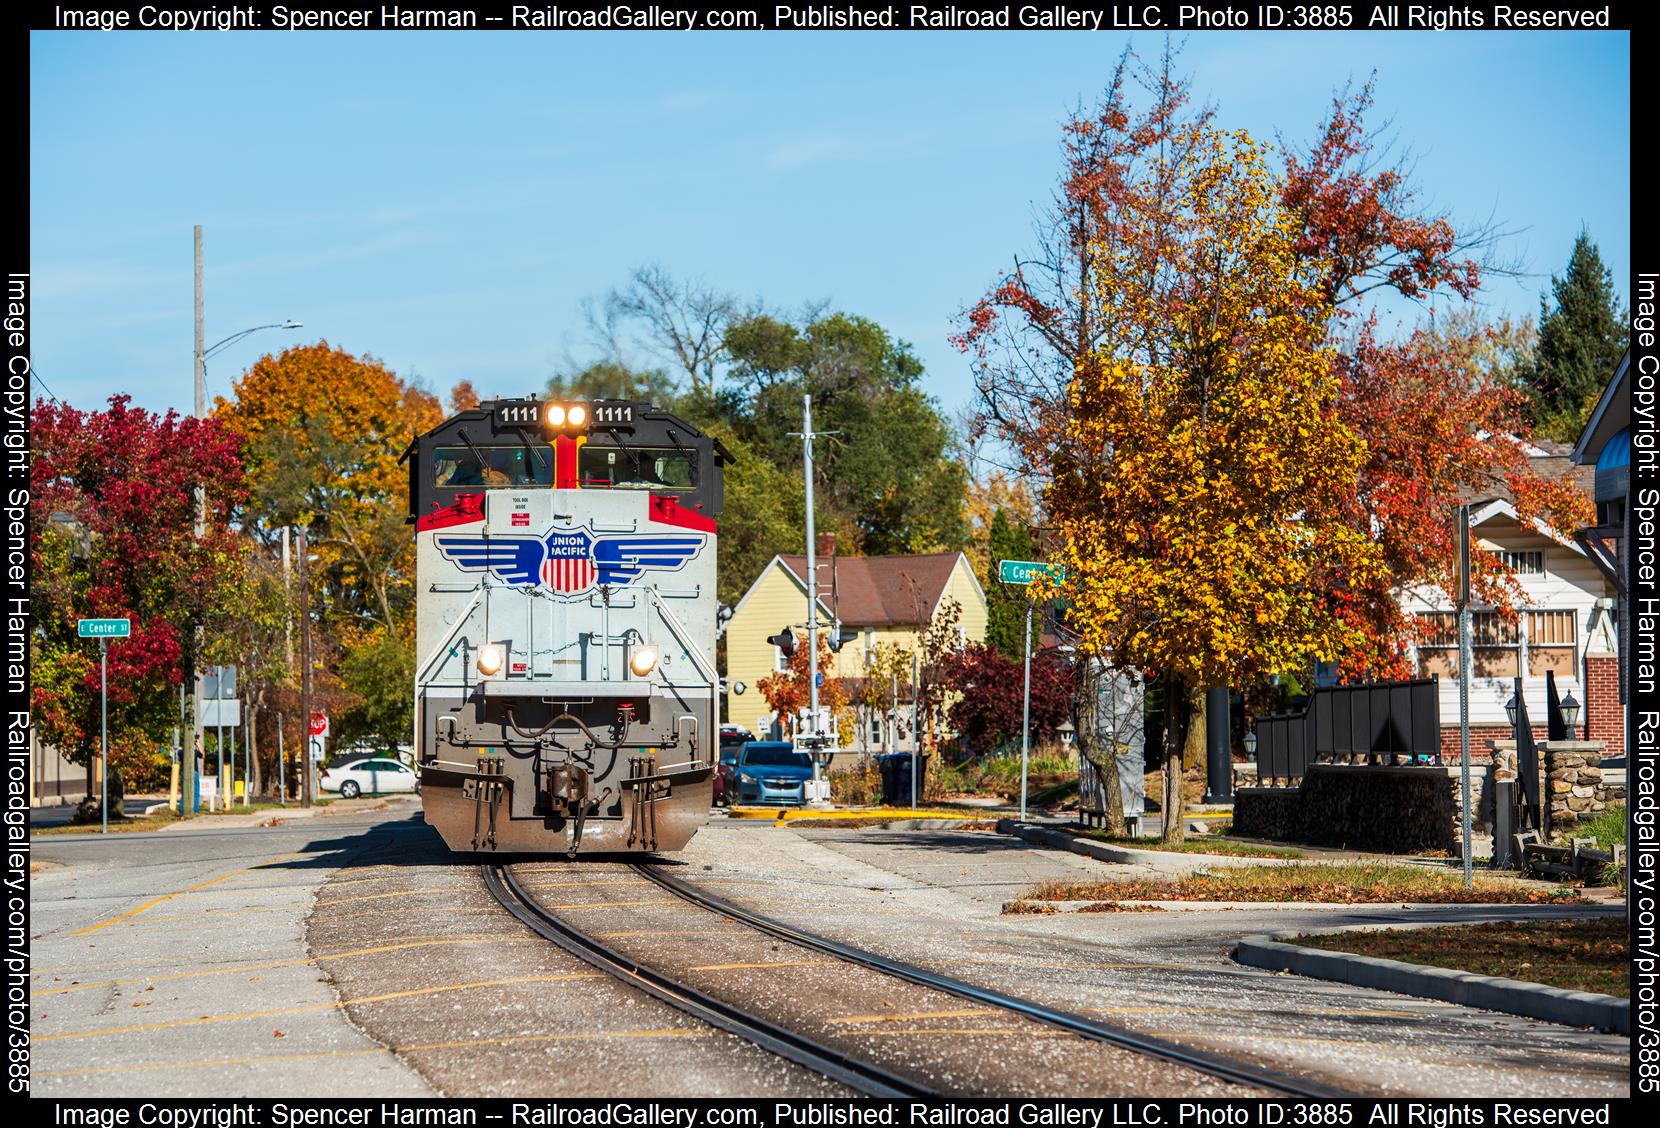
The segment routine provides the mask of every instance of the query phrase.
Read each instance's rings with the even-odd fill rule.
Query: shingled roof
[[[931,618],[962,552],[945,553],[869,557],[861,556],[820,556],[817,560],[818,598],[849,628],[925,625]],[[805,555],[782,555],[778,558],[803,586],[807,579]]]

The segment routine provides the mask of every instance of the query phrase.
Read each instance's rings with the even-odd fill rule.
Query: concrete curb
[[[1295,859],[1140,850],[1087,839],[1066,832],[1020,823],[1016,820],[1000,819],[996,825],[997,831],[1043,847],[1064,850],[1101,861],[1142,866],[1166,870],[1184,870],[1205,868],[1216,865],[1243,865],[1285,862]]]
[[[1243,937],[1233,955],[1236,961],[1244,965],[1444,1001],[1485,1010],[1501,1012],[1576,1027],[1591,1027],[1630,1035],[1630,1000],[1594,993],[1569,991],[1544,985],[1386,959],[1312,949],[1287,942],[1300,934],[1282,932]]]

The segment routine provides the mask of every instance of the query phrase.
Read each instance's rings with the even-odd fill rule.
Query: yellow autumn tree
[[[1083,651],[1161,678],[1166,706],[1165,837],[1181,838],[1182,717],[1202,717],[1203,690],[1337,655],[1352,639],[1322,593],[1378,572],[1377,551],[1365,536],[1335,516],[1328,499],[1352,493],[1366,448],[1334,410],[1338,384],[1326,335],[1331,311],[1318,288],[1299,273],[1293,218],[1284,212],[1262,148],[1247,135],[1199,125],[1176,130],[1161,157],[1129,170],[1114,192],[1114,215],[1092,247],[1101,342],[1077,368],[1069,390],[1072,416],[1057,446],[1054,477],[1043,498],[1067,573],[1064,590]]]
[[[442,421],[442,411],[435,396],[405,383],[372,356],[356,357],[324,341],[260,358],[234,386],[234,400],[217,402],[216,414],[244,436],[251,525],[268,530],[307,525],[330,617],[393,630],[409,608],[413,592],[413,539],[403,521],[407,510],[407,469],[398,460],[412,437]]]

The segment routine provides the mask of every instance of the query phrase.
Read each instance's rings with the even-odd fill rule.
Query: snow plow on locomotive
[[[563,402],[533,399],[491,401],[458,414],[414,441],[410,448],[411,514],[417,537],[417,620],[414,728],[426,819],[455,851],[517,853],[648,852],[680,850],[707,818],[718,755],[715,563],[723,468],[731,459],[718,442],[664,410],[628,401]]]

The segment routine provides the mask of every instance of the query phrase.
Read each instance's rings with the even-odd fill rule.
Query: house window
[[[1544,575],[1544,555],[1542,550],[1518,550],[1516,551],[1502,551],[1498,554],[1505,565],[1517,575]]]
[[[883,742],[882,735],[883,724],[880,716],[872,716],[870,723],[870,738],[869,743],[873,746],[881,746]]]
[[[1574,679],[1577,675],[1577,619],[1574,611],[1548,610],[1526,612],[1512,625],[1490,610],[1471,613],[1472,676],[1488,678],[1543,677],[1548,669],[1560,678]],[[1420,638],[1418,648],[1420,676],[1458,677],[1457,615],[1452,611],[1419,614]]]
[[[788,668],[788,659],[781,648],[774,646],[774,657],[775,661],[774,668],[775,672],[787,672]]]
[[[1527,630],[1528,672],[1530,676],[1543,677],[1547,671],[1553,672],[1558,679],[1577,679],[1577,627],[1576,614],[1572,611],[1531,611],[1526,614]]]
[[[1472,676],[1487,678],[1515,677],[1521,673],[1521,641],[1517,625],[1507,623],[1493,611],[1471,613]],[[1456,612],[1429,612],[1418,615],[1421,636],[1418,646],[1420,676],[1458,677],[1459,646],[1457,616]]]

